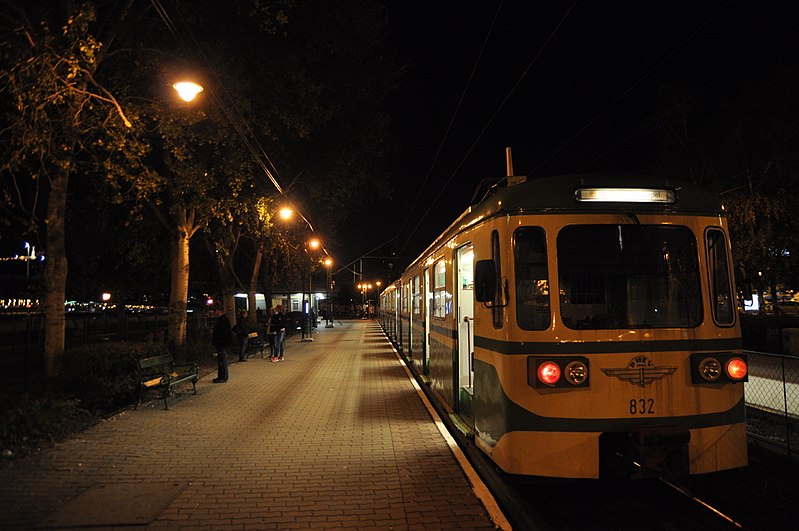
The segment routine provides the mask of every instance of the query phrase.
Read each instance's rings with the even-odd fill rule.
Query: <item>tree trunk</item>
[[[168,321],[168,342],[171,349],[181,346],[185,343],[186,331],[186,315],[188,295],[189,267],[189,247],[190,237],[188,232],[179,226],[176,237],[172,238],[170,255],[171,269],[171,279]]]
[[[217,264],[219,273],[221,291],[225,312],[230,318],[232,324],[235,324],[235,320],[237,315],[235,302],[236,284],[234,276],[230,272],[227,261],[223,264]]]
[[[248,292],[248,309],[249,307],[248,322],[251,328],[257,326],[257,309],[256,294],[258,283],[258,279],[265,246],[263,240],[260,240],[257,247],[253,263],[252,273],[250,277]]]
[[[47,203],[46,236],[47,245],[44,272],[44,325],[45,329],[44,352],[44,372],[47,379],[52,379],[58,373],[57,362],[65,347],[65,292],[68,266],[66,254],[65,231],[65,217],[69,176],[68,170],[61,170],[51,176],[51,187]]]

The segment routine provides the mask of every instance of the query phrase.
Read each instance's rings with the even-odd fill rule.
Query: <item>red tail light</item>
[[[541,364],[539,367],[537,372],[539,381],[547,385],[552,386],[557,384],[561,377],[561,369],[556,363],[549,361]]]
[[[741,381],[747,376],[748,372],[748,366],[746,362],[740,358],[736,357],[731,359],[727,362],[726,369],[727,374],[733,381]]]

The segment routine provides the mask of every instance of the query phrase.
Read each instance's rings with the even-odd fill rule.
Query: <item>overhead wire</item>
[[[183,20],[183,30],[190,38],[194,46],[189,46],[184,39],[160,0],[151,0],[152,5],[167,28],[170,32],[192,56],[200,55],[201,61],[215,78],[217,86],[221,87],[228,100],[223,102],[216,90],[209,87],[209,93],[225,116],[253,157],[254,161],[262,170],[278,192],[282,195],[284,192],[275,175],[279,175],[276,167],[258,141],[225,85],[213,68],[210,68],[210,62],[196,39]],[[274,171],[272,172],[263,159],[267,161]],[[230,112],[231,107],[235,112],[235,116]]]
[[[504,2],[500,1],[471,72],[467,80],[458,102],[443,136],[423,182],[419,188],[413,203],[407,213],[406,217],[401,226],[398,234],[402,234],[406,225],[410,219],[427,184],[456,118],[458,114],[478,67]]]

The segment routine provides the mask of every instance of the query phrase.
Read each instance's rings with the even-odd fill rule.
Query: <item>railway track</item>
[[[659,479],[624,481],[576,480],[554,480],[513,476],[503,473],[473,444],[473,438],[435,399],[417,375],[417,379],[456,441],[493,494],[514,529],[543,531],[564,530],[618,531],[661,530],[665,531],[718,530],[778,531],[795,529],[792,516],[795,494],[792,486],[799,475],[799,462],[750,444],[750,467],[675,481]]]
[[[656,480],[639,480],[634,482],[576,481],[528,481],[517,482],[516,490],[522,498],[535,505],[537,514],[546,517],[547,524],[550,528],[574,531],[630,531],[643,529],[668,531],[677,530],[739,530],[745,528],[733,518],[699,499],[683,487],[675,484]]]

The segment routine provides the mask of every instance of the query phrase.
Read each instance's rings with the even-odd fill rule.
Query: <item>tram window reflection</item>
[[[696,239],[688,227],[657,225],[577,225],[564,228],[557,237],[558,268],[560,287],[560,311],[563,322],[570,328],[587,329],[692,327],[700,325],[702,312]]]
[[[549,283],[545,231],[538,227],[524,227],[515,231],[514,238],[516,293],[516,311],[517,321],[520,327],[527,330],[544,330],[549,328],[550,320]]]

